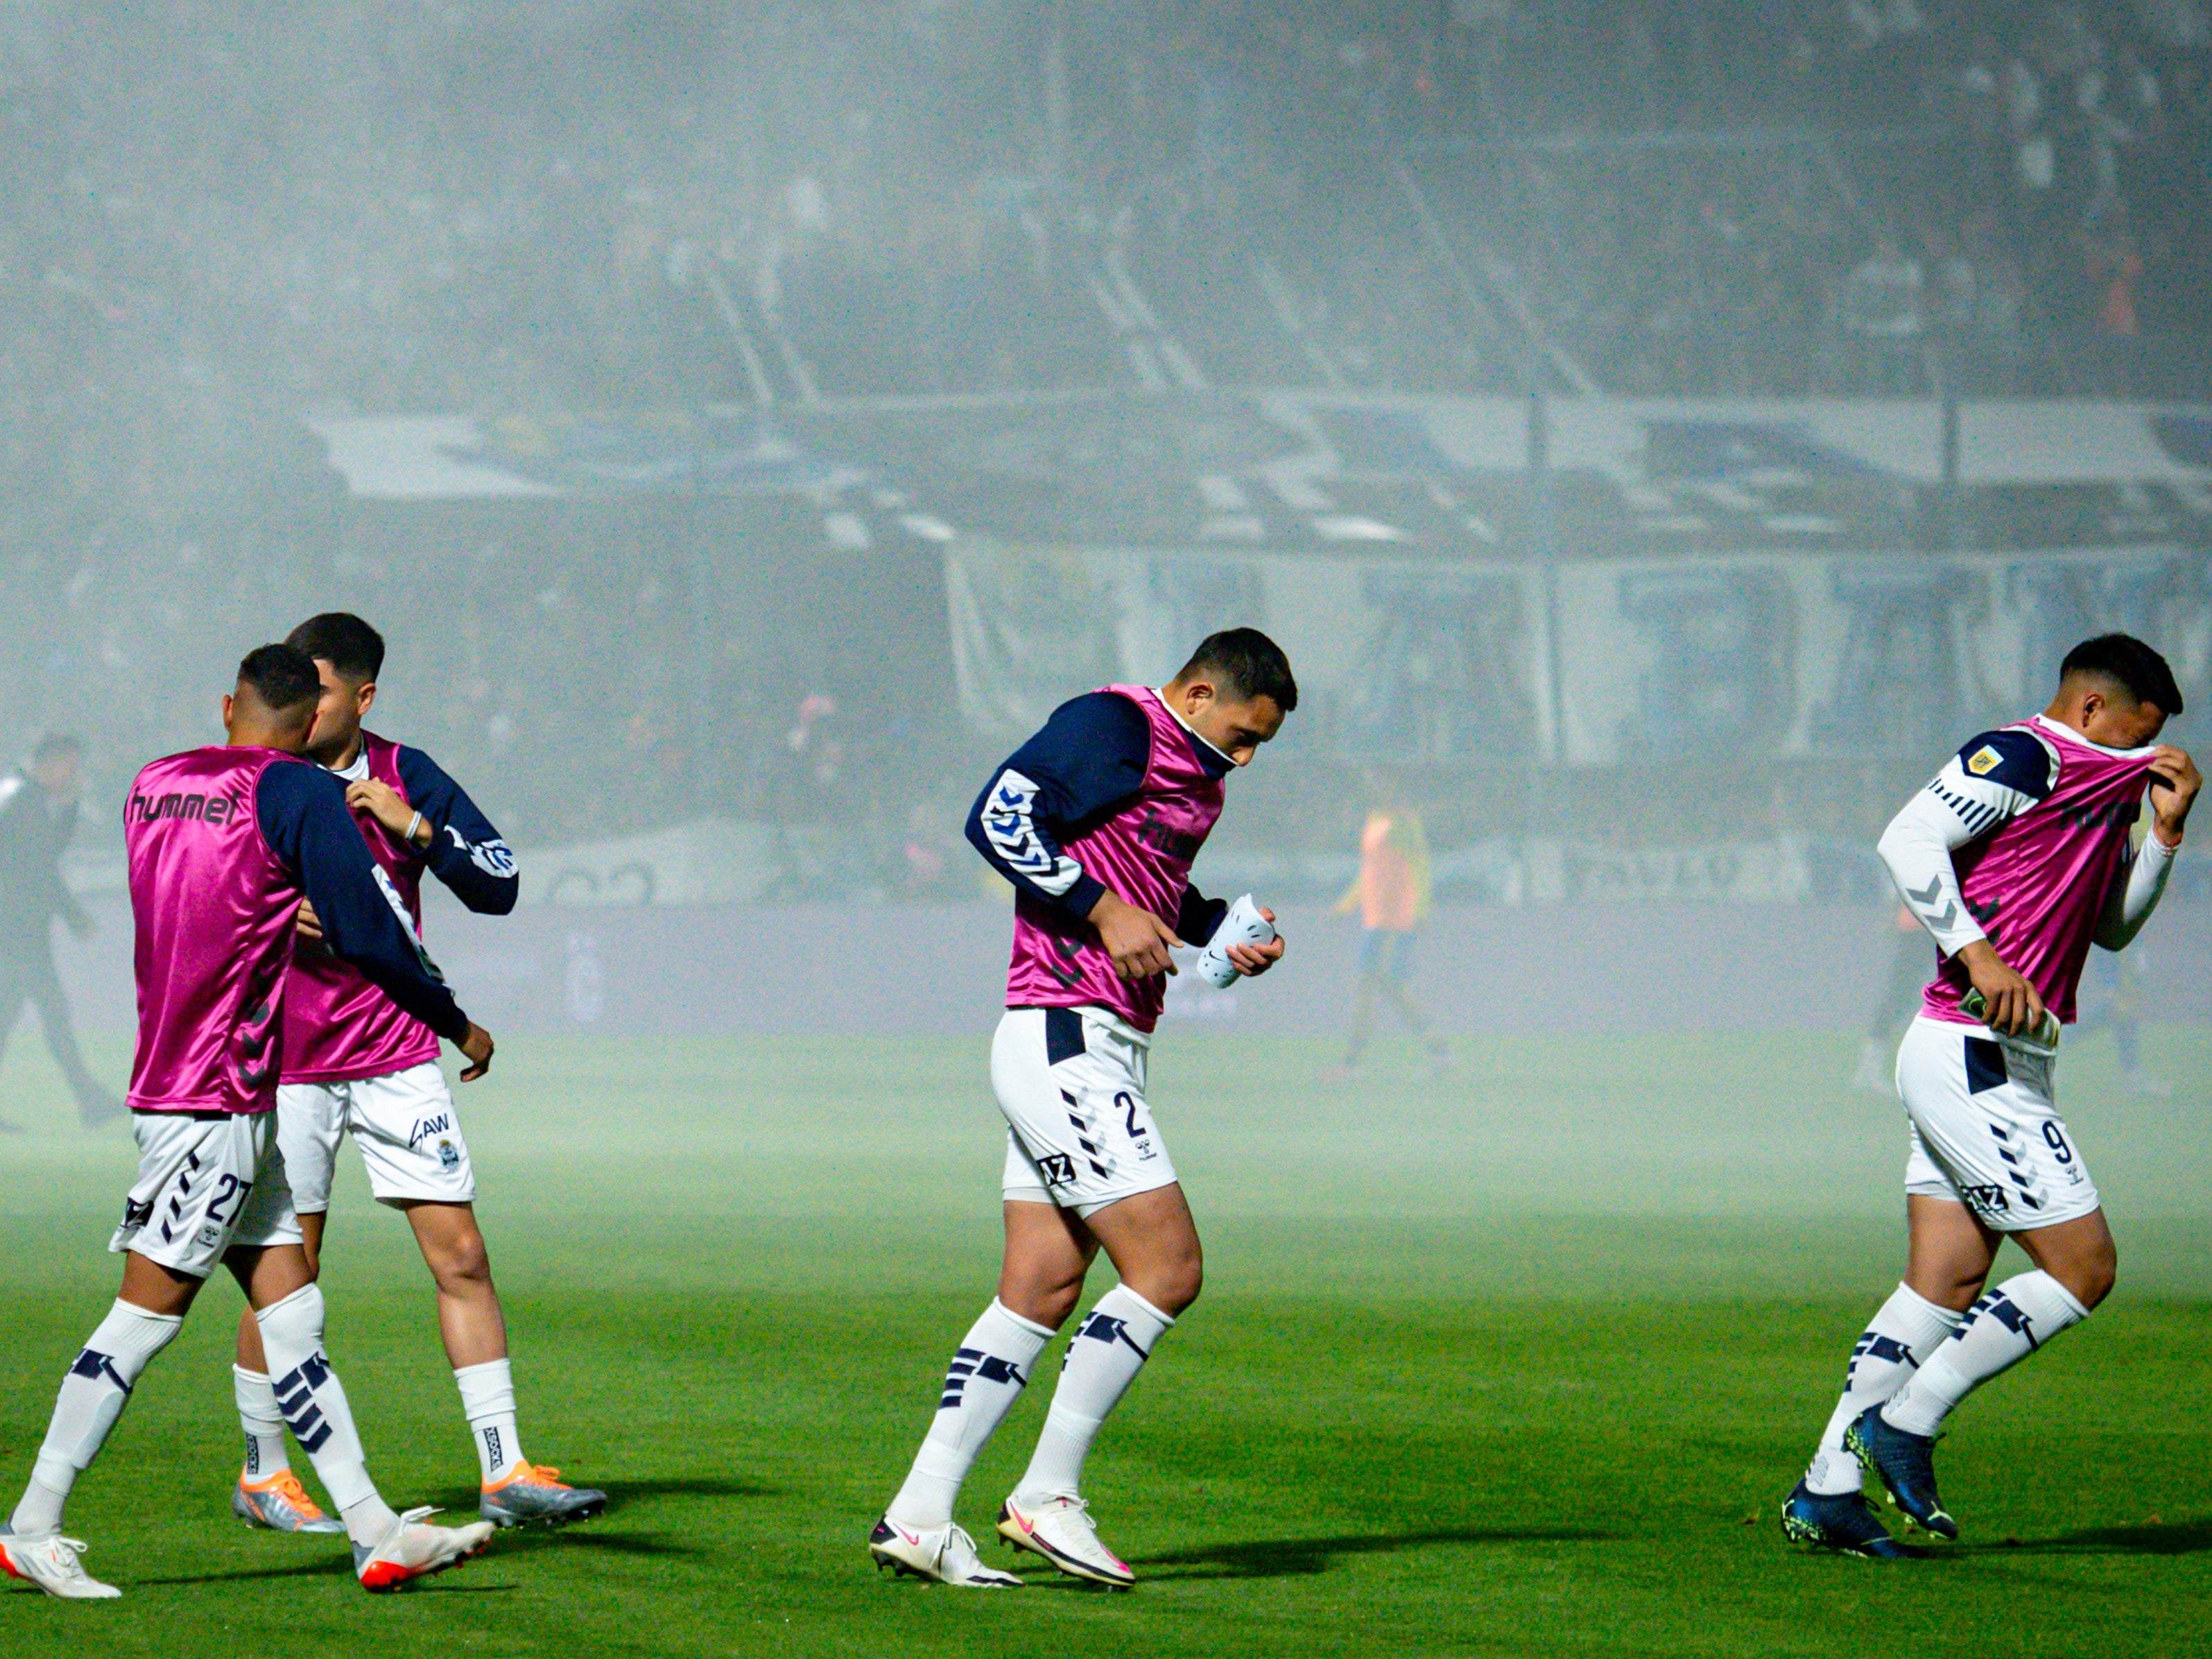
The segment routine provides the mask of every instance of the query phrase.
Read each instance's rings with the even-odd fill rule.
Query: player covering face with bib
[[[1000,1534],[1067,1573],[1115,1587],[1133,1583],[1133,1573],[1100,1541],[1079,1487],[1083,1462],[1097,1431],[1201,1285],[1201,1253],[1194,1222],[1146,1097],[1146,1059],[1176,944],[1207,944],[1229,908],[1189,885],[1190,867],[1224,807],[1224,779],[1275,735],[1297,696],[1285,656],[1264,634],[1242,628],[1211,636],[1164,688],[1115,685],[1069,701],[995,772],[969,817],[968,838],[1017,890],[1014,939],[1005,1012],[992,1047],[992,1085],[1010,1127],[1003,1185],[1006,1246],[998,1295],[962,1340],[947,1370],[935,1418],[907,1479],[869,1539],[877,1563],[946,1583],[980,1588],[1018,1587],[1018,1577],[985,1566],[952,1512],[964,1475],[1026,1385],[1045,1346],[1076,1307],[1088,1269],[1103,1247],[1120,1276],[1072,1338],[1036,1452],[1022,1480],[998,1512]],[[1280,939],[1227,947],[1228,961],[1247,975],[1263,972],[1283,954]]]
[[[83,1571],[81,1542],[61,1535],[64,1504],[77,1478],[93,1462],[149,1363],[176,1335],[204,1279],[221,1261],[245,1290],[282,1411],[339,1510],[362,1583],[376,1591],[447,1567],[481,1547],[493,1528],[483,1521],[454,1529],[423,1524],[428,1508],[395,1515],[370,1481],[345,1392],[323,1350],[325,1306],[304,1249],[275,1128],[277,1081],[284,1060],[286,970],[302,896],[313,903],[330,948],[432,1031],[459,1045],[477,1077],[490,1064],[492,1039],[465,1017],[428,963],[347,812],[341,785],[301,759],[319,688],[313,663],[289,647],[270,645],[249,653],[222,709],[228,743],[157,760],[137,774],[125,804],[125,834],[135,928],[138,1033],[128,1097],[141,1164],[110,1249],[125,1255],[120,1295],[68,1370],[27,1486],[0,1537],[0,1566],[58,1597],[94,1600],[120,1594]]]
[[[2154,740],[2183,702],[2165,659],[2137,639],[2115,634],[2085,641],[2065,658],[2057,696],[2039,716],[1973,738],[1889,824],[1878,849],[1910,910],[1938,945],[1939,966],[1896,1057],[1896,1079],[1911,1132],[1905,1175],[1910,1242],[1906,1276],[1853,1347],[1844,1389],[1808,1472],[1783,1506],[1784,1531],[1799,1542],[1874,1557],[1912,1553],[1889,1535],[1860,1495],[1863,1465],[1913,1524],[1947,1540],[1960,1530],[1939,1498],[1931,1455],[1937,1431],[1964,1396],[2087,1317],[2113,1286],[2117,1254],[2093,1181],[2056,1104],[2057,1030],[2075,1019],[2076,988],[2090,948],[2124,949],[2144,925],[2163,891],[2202,778],[2187,754]],[[2033,1267],[1984,1291],[2000,1245],[2011,1237]],[[2153,821],[2137,848],[2132,834],[2147,799]]]
[[[413,1012],[329,946],[313,906],[304,908],[286,984],[283,1061],[276,1122],[311,1267],[318,1272],[340,1143],[349,1135],[362,1152],[374,1198],[405,1213],[436,1285],[440,1330],[481,1465],[480,1516],[501,1526],[585,1519],[604,1510],[604,1492],[569,1486],[523,1457],[504,1318],[474,1211],[474,1170],[451,1092],[437,1063],[438,1038]],[[385,654],[384,640],[368,623],[349,613],[324,613],[295,628],[287,642],[315,661],[321,688],[306,754],[340,783],[359,836],[418,933],[422,878],[433,874],[472,912],[501,915],[512,911],[520,891],[516,863],[505,841],[469,796],[427,754],[364,730]],[[283,1423],[255,1322],[240,1323],[234,1381],[246,1455],[231,1506],[248,1523],[289,1532],[333,1529],[289,1465]]]

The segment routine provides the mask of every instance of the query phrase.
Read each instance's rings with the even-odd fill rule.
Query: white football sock
[[[21,1537],[39,1537],[58,1530],[64,1504],[78,1474],[89,1467],[116,1423],[140,1375],[181,1328],[182,1317],[158,1315],[118,1299],[94,1332],[63,1379],[49,1426],[23,1497],[10,1517],[11,1530]]]
[[[234,1364],[234,1396],[244,1439],[243,1480],[258,1484],[289,1467],[283,1425],[269,1376]]]
[[[1031,1503],[1079,1495],[1082,1467],[1097,1429],[1134,1380],[1158,1340],[1175,1322],[1126,1285],[1117,1285],[1100,1299],[1070,1343],[1044,1427],[1029,1468],[1017,1487],[1017,1497]]]
[[[516,1407],[510,1359],[505,1358],[455,1370],[453,1374],[479,1457],[483,1485],[489,1486],[507,1476],[522,1460],[516,1420]]]
[[[1805,1476],[1808,1490],[1821,1496],[1845,1494],[1861,1490],[1862,1467],[1843,1443],[1847,1426],[1870,1407],[1883,1404],[1892,1398],[1962,1322],[1963,1316],[1925,1300],[1901,1282],[1879,1310],[1853,1349],[1843,1392]]]
[[[1907,1432],[1930,1437],[1966,1395],[2088,1316],[2088,1310],[2054,1278],[2037,1269],[2009,1279],[1978,1299],[1960,1328],[1882,1409],[1883,1421]]]
[[[1053,1334],[1049,1328],[1017,1315],[995,1298],[963,1340],[947,1370],[938,1411],[905,1481],[886,1510],[890,1517],[917,1529],[949,1522],[960,1486],[981,1449],[1020,1395],[1036,1361]]]
[[[365,1457],[344,1390],[323,1350],[326,1307],[319,1286],[311,1283],[257,1313],[273,1390],[284,1421],[309,1457],[315,1472],[345,1522],[352,1541],[368,1547],[380,1542],[397,1516],[379,1496],[367,1470]]]

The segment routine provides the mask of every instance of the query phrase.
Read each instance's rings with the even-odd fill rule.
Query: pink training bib
[[[261,1113],[273,1109],[282,1061],[284,973],[301,888],[266,843],[257,818],[256,787],[268,767],[305,763],[274,750],[216,745],[152,762],[137,775],[126,801],[125,831],[133,915],[139,1030],[128,1097],[132,1110]]]
[[[321,944],[301,941],[294,951],[284,997],[284,1083],[327,1083],[388,1075],[440,1057],[439,1037],[356,969]],[[410,924],[419,935],[421,922],[420,884],[428,861],[422,851],[388,830],[364,808],[353,812],[371,852],[406,905]],[[371,733],[362,733],[369,774],[408,799],[398,766],[399,745]]]
[[[2047,720],[2007,728],[2031,731],[2057,750],[2061,765],[2051,793],[1991,836],[1954,854],[1954,861],[1966,902],[2003,961],[2034,985],[2045,1005],[2067,1024],[2075,1020],[2077,988],[2100,911],[2126,857],[2132,827],[2140,816],[2152,749],[2106,750]],[[1972,984],[1962,963],[1945,957],[1923,996],[1925,1012],[1939,1020],[1974,1024],[1959,1006]]]
[[[1136,794],[1101,821],[1064,842],[1064,852],[1125,902],[1150,911],[1171,925],[1177,920],[1193,863],[1224,808],[1224,787],[1199,758],[1196,739],[1148,687],[1115,684],[1103,689],[1137,703],[1152,727],[1147,772]],[[1071,917],[1025,894],[1018,895],[1006,1001],[1008,1006],[1101,1006],[1146,1033],[1154,1029],[1165,999],[1165,975],[1135,981],[1121,980],[1089,922]]]

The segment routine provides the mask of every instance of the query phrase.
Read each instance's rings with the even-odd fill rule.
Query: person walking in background
[[[52,954],[52,923],[59,915],[79,939],[92,932],[93,921],[63,881],[58,863],[78,827],[82,745],[74,736],[55,733],[40,740],[27,767],[0,781],[0,1046],[13,1031],[27,1002],[36,1006],[46,1044],[76,1103],[81,1122],[88,1127],[121,1118],[125,1111],[119,1097],[94,1081],[82,1057]],[[18,1131],[20,1126],[0,1121],[0,1131]]]
[[[1389,780],[1372,774],[1367,781],[1371,804],[1362,830],[1359,873],[1335,906],[1337,914],[1359,913],[1363,927],[1352,1024],[1343,1061],[1328,1074],[1339,1081],[1355,1073],[1371,1034],[1378,995],[1387,998],[1439,1067],[1449,1062],[1449,1048],[1407,989],[1418,932],[1431,907],[1432,895],[1428,850],[1422,817]]]

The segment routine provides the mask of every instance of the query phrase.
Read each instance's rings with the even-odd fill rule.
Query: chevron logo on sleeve
[[[1007,866],[1054,897],[1069,891],[1081,873],[1074,860],[1055,855],[1036,834],[1032,819],[1038,784],[1009,768],[996,781],[981,821],[991,846]]]
[[[1947,900],[1941,915],[1937,915],[1934,909],[1935,902],[1942,895],[1942,884],[1941,878],[1932,879],[1925,890],[1905,889],[1906,896],[1933,927],[1948,928],[1956,921],[1958,915],[1956,902]]]

